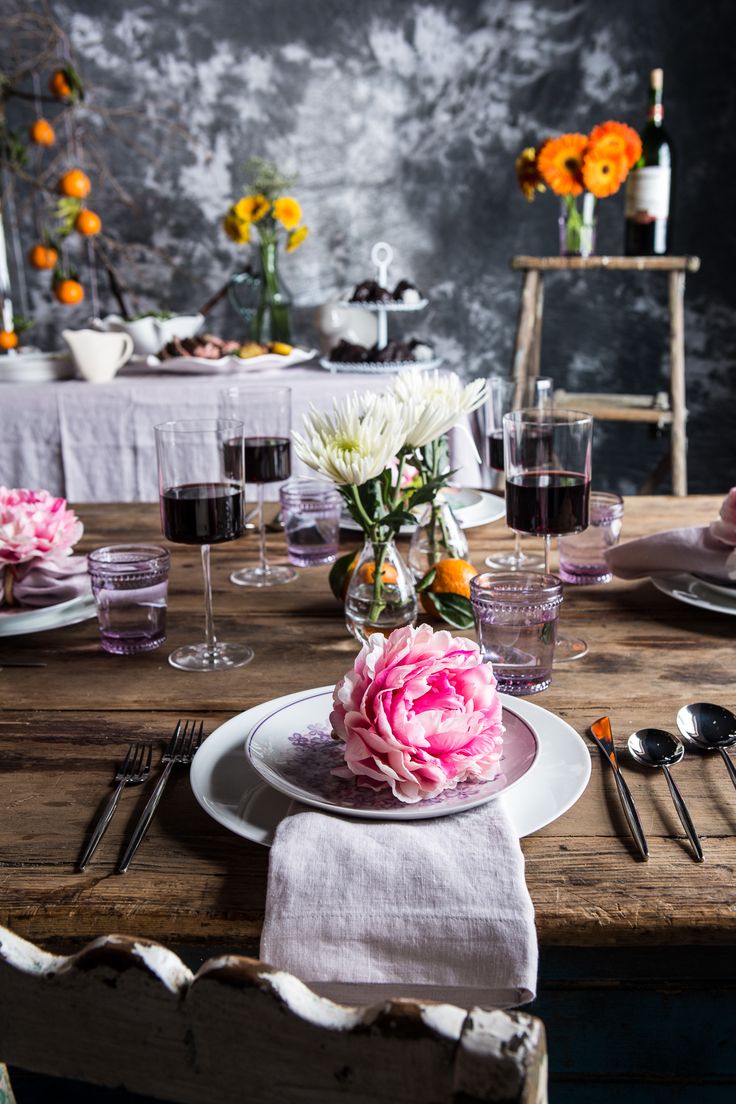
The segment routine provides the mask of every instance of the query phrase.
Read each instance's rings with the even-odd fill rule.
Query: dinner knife
[[[631,793],[618,765],[611,729],[610,719],[606,716],[594,722],[590,727],[591,736],[611,766],[625,815],[633,837],[643,860],[648,861],[648,846]]]

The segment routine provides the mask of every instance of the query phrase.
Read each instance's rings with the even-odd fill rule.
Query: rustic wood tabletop
[[[232,587],[229,572],[258,558],[253,535],[212,549],[217,635],[249,642],[257,653],[250,666],[220,674],[185,674],[167,663],[168,651],[203,636],[203,599],[198,549],[172,545],[168,640],[159,650],[134,657],[115,657],[100,650],[95,620],[34,635],[0,638],[0,660],[46,662],[46,668],[4,668],[0,678],[0,922],[22,935],[58,951],[78,947],[92,936],[114,931],[192,946],[220,944],[255,950],[264,910],[268,850],[229,833],[205,814],[193,798],[185,769],[176,769],[148,834],[126,876],[115,874],[115,865],[152,786],[126,789],[113,823],[84,875],[74,866],[92,822],[109,792],[115,766],[131,739],[151,739],[163,748],[177,717],[203,717],[208,731],[235,713],[279,695],[336,681],[350,665],[357,650],[327,584],[327,568],[301,570],[297,582],[267,590]],[[637,862],[611,774],[591,742],[592,778],[580,801],[554,823],[523,841],[528,884],[535,905],[540,943],[544,946],[595,947],[736,942],[733,869],[736,858],[736,793],[720,758],[688,755],[675,773],[703,841],[706,862],[695,864],[660,773],[635,767],[623,751],[628,733],[644,725],[674,730],[678,707],[703,699],[734,709],[734,618],[688,606],[657,591],[649,581],[616,582],[606,585],[565,589],[564,629],[586,636],[591,650],[584,660],[556,667],[551,688],[534,700],[563,717],[583,736],[593,719],[610,714],[618,749],[650,844],[650,862]],[[110,543],[161,540],[157,506],[104,504],[77,507],[86,529],[79,552]],[[719,496],[681,498],[645,497],[626,499],[624,539],[679,525],[706,523],[718,513]],[[472,561],[480,568],[487,553],[512,544],[503,520],[469,531]],[[268,537],[273,558],[284,557],[283,536]]]

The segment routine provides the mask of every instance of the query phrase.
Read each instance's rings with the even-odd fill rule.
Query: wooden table
[[[113,657],[100,651],[95,621],[35,636],[0,638],[0,657],[46,661],[46,670],[3,670],[0,679],[0,922],[52,950],[70,951],[97,934],[113,931],[140,935],[187,947],[227,947],[256,954],[264,906],[268,852],[218,826],[195,804],[184,769],[175,772],[149,833],[126,877],[114,874],[115,862],[146,797],[140,788],[126,791],[110,830],[85,874],[75,873],[74,864],[98,804],[107,796],[115,765],[129,740],[144,737],[164,744],[178,716],[204,717],[209,730],[234,713],[281,694],[334,682],[348,668],[356,651],[322,569],[302,570],[297,583],[267,591],[231,587],[228,572],[257,558],[254,537],[213,549],[215,610],[219,636],[249,641],[257,655],[248,667],[217,675],[185,674],[169,667],[167,651],[202,636],[202,582],[197,549],[172,545],[168,640],[161,650],[136,657]],[[644,973],[650,988],[707,984],[714,1017],[713,992],[732,974],[736,927],[736,793],[719,758],[686,757],[675,773],[703,839],[706,862],[694,863],[661,775],[623,763],[650,843],[650,862],[636,861],[610,773],[591,744],[593,773],[587,791],[571,811],[522,843],[543,954],[542,1006],[533,1010],[566,1026],[564,993],[575,1017],[599,1023],[601,992],[618,993]],[[677,708],[693,700],[709,700],[734,709],[734,619],[687,606],[659,593],[650,582],[614,582],[606,586],[567,589],[562,612],[565,628],[587,636],[591,652],[582,662],[556,667],[552,687],[534,700],[562,716],[583,735],[593,719],[609,713],[620,749],[631,730],[646,725],[674,729]],[[78,509],[86,528],[81,551],[115,541],[161,540],[156,506],[87,505]],[[717,514],[719,496],[691,498],[632,498],[627,500],[623,534],[629,538],[680,524],[703,524]],[[503,521],[470,532],[472,561],[480,567],[489,551],[511,546]],[[691,947],[668,959],[674,945]],[[552,1011],[543,1003],[558,994]],[[271,537],[275,553],[283,538]]]

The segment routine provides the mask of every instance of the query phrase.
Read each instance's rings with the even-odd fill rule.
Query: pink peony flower
[[[67,508],[65,499],[54,497],[44,490],[9,489],[0,485],[0,564],[17,564],[40,558],[56,560],[70,555],[74,544],[82,537],[83,526],[73,511]]]
[[[503,733],[502,708],[491,666],[482,662],[478,644],[424,624],[415,629],[410,626],[394,630],[388,638],[374,633],[360,652],[353,667],[336,686],[330,719],[335,735],[345,742],[345,767],[335,771],[342,777],[358,776],[364,783],[389,785],[398,799],[409,804],[434,796],[469,779],[491,779],[498,773]]]
[[[710,524],[710,534],[718,540],[726,544],[736,546],[736,487],[732,487],[726,496],[721,506],[719,519]]]

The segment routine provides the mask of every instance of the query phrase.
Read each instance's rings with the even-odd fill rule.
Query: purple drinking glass
[[[589,518],[589,527],[578,533],[559,536],[559,575],[567,583],[581,585],[611,582],[613,574],[606,560],[605,553],[617,544],[621,533],[624,505],[622,497],[617,493],[592,491],[590,495]]]
[[[294,479],[280,487],[281,514],[286,536],[289,562],[297,566],[306,567],[335,562],[338,550],[340,517],[342,509],[342,497],[334,485],[314,479]]]
[[[531,695],[547,689],[550,684],[556,642],[559,611],[563,597],[561,580],[556,576],[539,572],[486,572],[473,578],[470,583],[471,599],[477,636],[484,660],[492,664],[499,690],[514,695]]]
[[[96,605],[102,648],[111,653],[121,655],[134,654],[158,648],[166,639],[166,617],[168,578],[170,558],[168,550],[144,543],[102,547],[88,555],[88,569]]]

